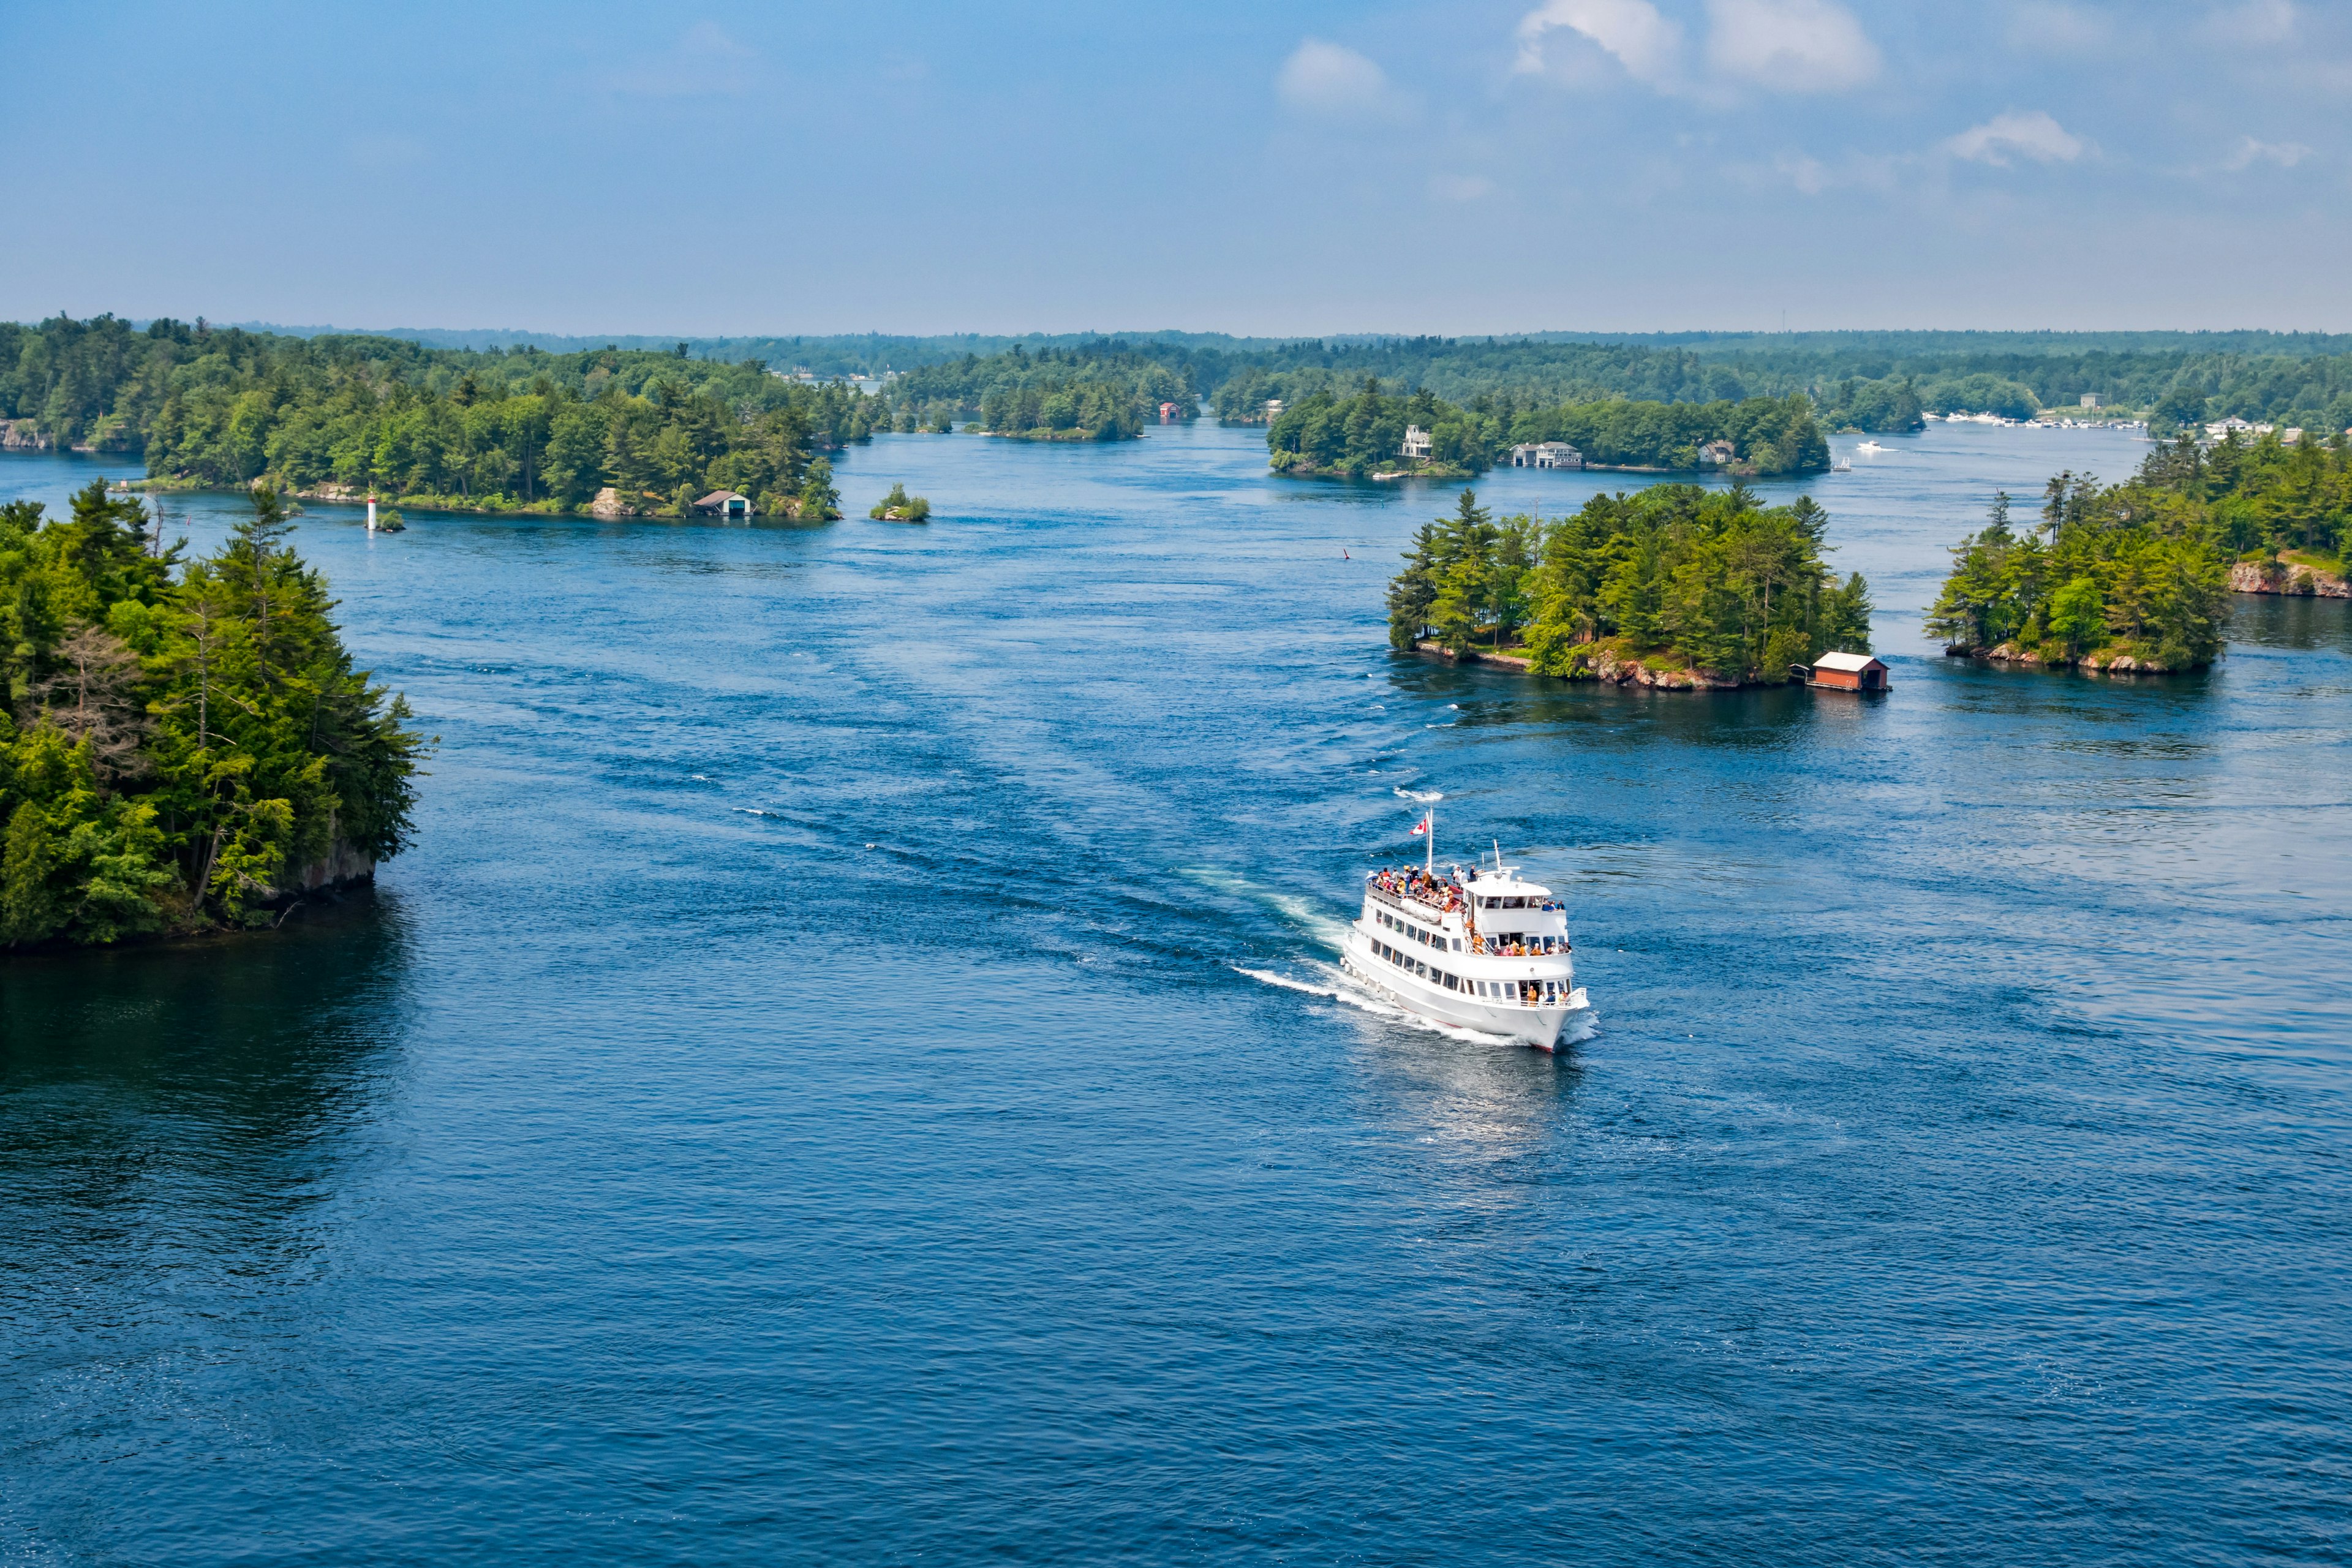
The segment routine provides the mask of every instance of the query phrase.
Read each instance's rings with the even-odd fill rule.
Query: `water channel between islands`
[[[1870,702],[1794,688],[1698,694],[1569,685],[1387,651],[1381,591],[1414,527],[1452,508],[1453,488],[1272,480],[1258,432],[1197,426],[1107,447],[888,437],[839,458],[846,521],[826,528],[430,516],[371,542],[352,510],[313,505],[293,540],[333,580],[351,645],[440,737],[411,851],[364,898],[304,911],[269,939],[8,962],[0,977],[0,1250],[9,1260],[0,1523],[27,1561],[1109,1559],[2120,1563],[2325,1556],[2340,1548],[2352,1373],[2347,1003],[2352,634],[2343,601],[2243,597],[2213,672],[2129,683],[1942,659],[1917,626],[1947,558],[1997,487],[2030,498],[2061,468],[2120,479],[2146,448],[2118,432],[1938,427],[1808,485],[1832,513],[1832,565],[1870,578],[1895,690]],[[1421,857],[1406,830],[1429,805],[1444,864],[1492,843],[1562,898],[1601,1031],[1558,1058],[1416,1027],[1350,990],[1332,945],[1368,868]],[[1485,502],[1558,513],[1632,475],[1496,472]],[[102,465],[52,456],[0,458],[0,489],[57,503]],[[200,547],[220,540],[235,498],[167,499]],[[937,507],[921,531],[861,516],[896,481]]]

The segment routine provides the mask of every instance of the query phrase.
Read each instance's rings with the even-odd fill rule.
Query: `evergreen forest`
[[[1430,639],[1459,657],[1482,647],[1525,656],[1531,672],[1575,679],[1597,676],[1606,665],[1638,663],[1658,670],[1693,669],[1738,682],[1778,683],[1826,650],[1868,651],[1871,606],[1865,582],[1856,574],[1841,584],[1822,559],[1827,514],[1807,496],[1783,507],[1764,507],[1744,483],[1724,489],[1673,483],[1592,498],[1575,514],[1551,521],[1525,514],[1496,520],[1465,489],[1454,515],[1422,527],[1388,595],[1391,647],[1406,650]]]
[[[15,346],[13,380],[0,384],[0,408],[32,422],[46,441],[142,457],[151,479],[212,488],[241,488],[265,478],[291,491],[336,487],[429,507],[553,511],[582,510],[610,488],[618,510],[681,516],[695,497],[719,488],[751,495],[762,511],[797,515],[815,454],[865,439],[887,411],[850,386],[785,382],[759,364],[695,361],[680,352],[470,353],[370,337],[287,338],[158,321],[137,333],[119,320],[51,321],[35,331],[0,326],[0,360]]]
[[[2086,393],[2111,409],[2147,411],[2167,432],[2231,416],[2329,431],[2352,426],[2352,336],[2273,333],[2028,333],[1920,332],[1660,335],[1640,339],[1571,339],[1551,334],[1489,340],[1409,339],[1303,342],[1222,355],[1197,347],[1188,352],[1221,419],[1263,421],[1268,398],[1294,404],[1319,390],[1356,387],[1367,375],[1464,404],[1482,395],[1508,396],[1519,406],[1553,406],[1613,398],[1671,403],[1740,402],[1756,397],[1809,396],[1824,428],[1887,432],[1919,428],[1923,413],[1986,412],[2023,419],[2044,408],[2076,410]]]
[[[108,492],[101,481],[78,493],[62,519],[28,501],[0,504],[0,946],[110,942],[131,936],[265,924],[311,868],[384,859],[405,845],[422,742],[405,728],[409,709],[355,668],[333,625],[328,584],[289,547],[288,512],[273,488],[254,490],[254,510],[215,555],[183,563],[180,545],[164,546],[141,502]]]
[[[1404,395],[1386,393],[1378,379],[1369,379],[1350,396],[1318,389],[1282,411],[1268,426],[1269,464],[1279,473],[1353,477],[1402,470],[1445,478],[1469,477],[1505,460],[1512,445],[1563,439],[1577,447],[1589,466],[1685,470],[1702,467],[1701,447],[1726,439],[1734,446],[1734,467],[1755,475],[1781,475],[1826,469],[1830,462],[1827,444],[1806,398],[1753,398],[1739,402],[1670,404],[1614,398],[1573,405],[1519,407],[1508,395],[1479,395],[1466,407],[1449,404],[1425,389]],[[1417,426],[1433,437],[1427,462],[1407,462],[1400,454],[1408,426]]]
[[[2284,443],[2274,433],[2252,443],[2232,437],[2206,448],[2186,436],[2155,448],[2131,480],[2105,487],[2093,476],[2063,473],[2049,480],[2038,521],[2021,529],[2013,522],[2010,497],[1996,496],[1986,528],[1961,542],[1926,626],[1953,650],[2045,664],[2179,669],[2209,665],[2219,654],[2231,568],[2242,563],[2273,578],[2292,564],[2340,573],[2352,522],[2352,456],[2344,441]]]
[[[2316,334],[1880,332],[1253,341],[1198,333],[1010,338],[770,338],[592,344],[521,334],[294,332],[61,316],[32,325],[0,323],[0,446],[68,446],[139,459],[154,482],[236,489],[264,478],[295,493],[376,492],[414,506],[678,516],[712,489],[743,492],[767,515],[828,516],[824,457],[880,431],[979,430],[1037,441],[1129,439],[1162,416],[1191,420],[1206,398],[1223,420],[1269,423],[1269,458],[1286,473],[1358,475],[1403,466],[1398,450],[1408,422],[1433,432],[1432,475],[1470,477],[1523,439],[1568,438],[1597,465],[1682,469],[1707,440],[1733,439],[1745,471],[1783,475],[1820,467],[1822,430],[1916,430],[1927,413],[1988,412],[2020,417],[2095,395],[2109,408],[2143,410],[2165,434],[2231,416],[2318,432],[2352,427],[2352,340]],[[890,374],[877,392],[787,374],[812,365]]]
[[[1201,396],[1185,365],[1171,364],[1120,342],[1104,341],[1029,353],[1017,344],[1008,352],[984,358],[972,355],[898,375],[886,388],[894,428],[901,430],[946,430],[956,423],[969,423],[990,434],[1036,440],[1111,440],[1139,437],[1144,426],[1160,420],[1163,405],[1173,405],[1171,417],[1186,422],[1197,416]]]

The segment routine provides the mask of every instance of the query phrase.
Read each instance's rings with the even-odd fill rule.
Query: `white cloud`
[[[1830,184],[1828,172],[1823,164],[1810,156],[1784,154],[1775,160],[1774,170],[1789,181],[1801,193],[1809,195],[1820,195]]]
[[[2006,168],[2020,157],[2045,163],[2073,162],[2084,153],[2087,144],[2063,129],[2049,113],[2039,111],[2007,112],[1948,140],[1945,150],[1960,158]]]
[[[1475,201],[1493,193],[1495,188],[1492,181],[1481,175],[1436,174],[1429,179],[1427,188],[1432,199],[1454,202]]]
[[[2108,45],[2115,30],[2107,15],[2079,5],[2027,0],[2011,7],[2007,33],[2012,47],[2037,53],[2074,55],[2096,52]]]
[[[669,50],[647,58],[637,66],[612,76],[610,85],[619,91],[658,97],[684,97],[709,94],[738,94],[750,89],[757,53],[734,40],[714,23],[703,20],[689,27]]]
[[[1707,46],[1708,63],[1721,75],[1747,79],[1770,89],[1790,92],[1837,91],[1862,85],[1876,76],[1882,63],[1879,52],[1850,13],[1827,0],[1706,0],[1712,26]]]
[[[2221,42],[2245,45],[2265,45],[2287,42],[2294,34],[2298,17],[2291,0],[2245,0],[2244,4],[2219,8],[2210,14],[2203,27],[2208,36]]]
[[[2231,171],[2241,171],[2258,162],[2268,162],[2290,169],[2313,153],[2313,149],[2305,144],[2293,142],[2265,142],[2250,136],[2242,137],[2240,147],[2223,163],[2222,167]]]
[[[1359,52],[1336,44],[1310,37],[1302,42],[1285,62],[1277,75],[1277,91],[1283,102],[1297,112],[1332,119],[1360,121],[1402,118],[1405,105],[1380,66]]]
[[[1545,67],[1544,45],[1546,34],[1562,29],[1576,34],[1612,56],[1635,79],[1656,86],[1672,80],[1678,72],[1682,46],[1681,28],[1661,15],[1650,0],[1550,0],[1523,17],[1517,30],[1520,47],[1514,69],[1519,72],[1541,71]]]

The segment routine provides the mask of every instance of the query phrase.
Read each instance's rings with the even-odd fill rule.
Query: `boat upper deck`
[[[1522,882],[1506,873],[1465,876],[1461,881],[1410,868],[1370,873],[1365,889],[1369,902],[1396,912],[1379,915],[1376,922],[1446,950],[1489,957],[1563,957],[1572,950],[1567,935],[1564,908],[1538,885]]]

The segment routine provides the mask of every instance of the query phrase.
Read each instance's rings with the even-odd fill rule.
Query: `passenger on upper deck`
[[[1434,877],[1423,870],[1409,868],[1402,871],[1384,869],[1377,874],[1374,882],[1382,890],[1413,899],[1448,911],[1463,908],[1459,889],[1445,879]]]

